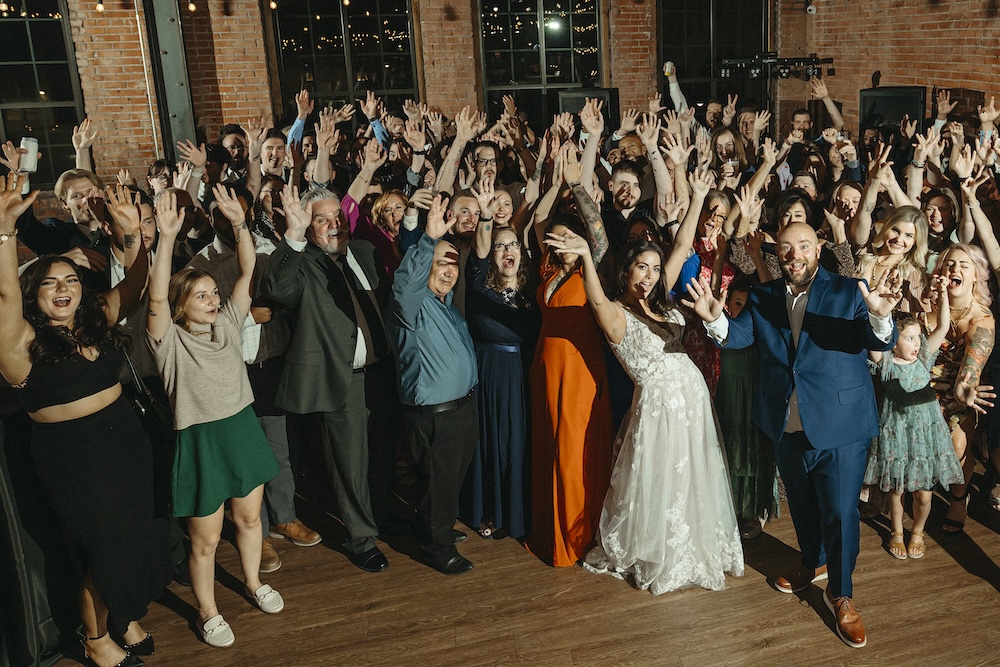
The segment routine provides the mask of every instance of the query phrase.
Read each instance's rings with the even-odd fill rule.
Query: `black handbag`
[[[123,388],[126,397],[148,434],[168,432],[173,431],[173,415],[170,406],[153,394],[139,376],[127,353],[124,354],[125,358],[130,370],[133,382]]]

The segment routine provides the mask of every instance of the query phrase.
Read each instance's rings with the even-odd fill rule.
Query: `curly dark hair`
[[[523,293],[528,283],[531,272],[531,263],[526,252],[522,251],[516,278],[516,290]],[[493,257],[490,257],[485,284],[486,288],[498,293],[504,289],[504,284],[500,272]],[[502,227],[494,230],[491,241],[495,242],[498,236],[505,231],[513,234],[516,242],[520,243],[516,230],[510,227]],[[491,245],[491,256],[492,254],[492,243]]]
[[[57,263],[67,264],[80,277],[79,267],[70,259],[56,255],[46,255],[41,257],[20,276],[24,318],[35,330],[35,338],[28,350],[32,363],[49,363],[65,360],[79,353],[79,347],[91,347],[104,348],[111,346],[123,351],[128,347],[129,337],[121,332],[118,327],[109,325],[104,308],[104,298],[82,284],[81,302],[76,312],[73,332],[64,326],[53,326],[48,317],[42,312],[38,302],[38,293],[42,282],[47,276],[52,266]]]
[[[616,282],[612,291],[611,297],[616,300],[620,300],[628,291],[628,276],[633,264],[639,256],[646,252],[655,252],[661,260],[661,266],[665,259],[663,250],[659,245],[644,238],[637,238],[627,243],[621,251],[618,264],[619,268]],[[662,274],[657,281],[646,300],[647,304],[652,312],[665,317],[671,309],[671,301]]]

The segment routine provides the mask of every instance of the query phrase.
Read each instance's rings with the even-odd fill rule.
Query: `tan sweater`
[[[230,299],[222,308],[209,336],[195,336],[177,324],[172,325],[161,341],[157,341],[146,331],[146,339],[170,400],[174,415],[174,429],[181,430],[193,425],[221,420],[235,415],[253,402],[254,398],[241,352],[240,333],[246,314],[238,311]]]

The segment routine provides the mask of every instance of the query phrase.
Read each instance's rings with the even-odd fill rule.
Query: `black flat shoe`
[[[470,571],[474,568],[474,564],[459,554],[457,554],[443,564],[435,561],[428,561],[429,566],[445,575],[459,575]]]
[[[453,544],[458,544],[463,542],[468,539],[468,535],[465,533],[456,529],[453,529]]]
[[[144,639],[134,644],[123,644],[121,648],[125,649],[128,653],[138,656],[148,656],[154,654],[154,641],[153,636],[149,633],[147,633]]]
[[[385,556],[377,547],[373,548],[360,554],[347,553],[347,557],[356,566],[365,571],[374,573],[383,571],[388,568],[389,563]]]

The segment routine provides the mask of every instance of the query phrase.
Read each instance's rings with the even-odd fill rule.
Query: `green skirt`
[[[177,432],[172,481],[173,497],[173,513],[175,517],[208,516],[216,512],[228,498],[243,498],[258,486],[269,481],[279,473],[279,466],[250,405],[237,414],[221,420],[194,425]]]

